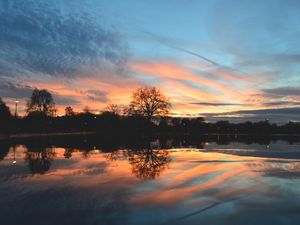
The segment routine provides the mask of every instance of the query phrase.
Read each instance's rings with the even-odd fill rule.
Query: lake
[[[218,137],[144,138],[135,137],[129,138],[81,137],[70,137],[25,139],[0,141],[0,224],[7,225],[13,224],[48,225],[53,224],[110,225],[211,224],[245,225],[262,224],[266,225],[287,224],[300,224],[300,141],[265,139],[257,137],[254,141],[250,138],[239,139]]]

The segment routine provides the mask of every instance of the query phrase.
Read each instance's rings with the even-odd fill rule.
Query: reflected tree
[[[70,159],[72,156],[72,154],[74,150],[71,148],[65,148],[64,156],[66,159]]]
[[[111,161],[121,160],[124,159],[124,155],[127,155],[123,152],[125,151],[119,150],[114,150],[116,151],[112,151],[105,153],[104,157],[108,160]]]
[[[49,170],[52,162],[55,157],[56,154],[54,148],[45,148],[39,151],[33,151],[28,149],[27,153],[26,151],[25,159],[28,161],[29,165],[30,172],[33,174],[43,174]]]
[[[167,168],[168,164],[172,161],[169,155],[169,151],[163,150],[143,149],[145,150],[133,151],[128,151],[127,154],[130,165],[131,163],[132,169],[132,173],[136,175],[138,178],[146,180],[149,179],[154,179],[158,177],[163,170]]]
[[[7,156],[10,149],[10,144],[8,143],[2,142],[0,145],[0,161],[2,160]]]

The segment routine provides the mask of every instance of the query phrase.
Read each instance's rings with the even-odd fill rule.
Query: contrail
[[[227,70],[235,71],[239,73],[245,75],[249,75],[239,69],[223,65],[202,55],[193,51],[183,48],[171,43],[172,41],[169,39],[162,37],[159,36],[147,31],[140,31],[145,34],[146,34],[154,40],[160,43],[161,44],[177,50],[191,55],[199,58],[209,63],[214,66],[216,66],[220,68],[229,69]]]
[[[207,62],[208,62],[213,65],[216,66],[220,66],[220,64],[218,64],[218,63],[203,56],[199,54],[186,49],[185,49],[175,46],[168,45],[168,46],[178,50],[192,55],[200,58]]]
[[[186,53],[197,57],[215,66],[221,66],[220,64],[204,56],[189,50],[176,46],[170,43],[170,41],[165,38],[163,38],[149,32],[143,31],[143,33],[147,34],[147,35],[152,37],[155,40],[162,44],[172,48]]]

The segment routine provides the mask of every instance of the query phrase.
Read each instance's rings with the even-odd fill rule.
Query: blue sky
[[[105,1],[95,0],[79,1],[55,0],[51,1],[41,0],[0,0],[0,97],[4,98],[11,106],[15,98],[20,99],[22,112],[33,88],[48,88],[53,94],[61,114],[65,105],[72,105],[78,112],[87,105],[96,110],[100,110],[110,103],[128,105],[131,93],[137,87],[147,85],[157,86],[169,97],[173,105],[173,116],[204,116],[210,120],[227,119],[235,121],[269,119],[279,123],[291,120],[299,120],[300,92],[300,47],[299,43],[300,31],[300,2],[295,0],[267,0],[263,1],[247,0],[211,0],[207,1],[179,0],[154,1],[116,0]]]

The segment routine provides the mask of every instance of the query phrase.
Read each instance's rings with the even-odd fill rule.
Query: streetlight
[[[15,117],[17,117],[18,113],[18,102],[19,102],[17,98],[15,101]]]
[[[16,164],[16,146],[14,144],[13,152],[14,150],[14,154],[13,165]]]

